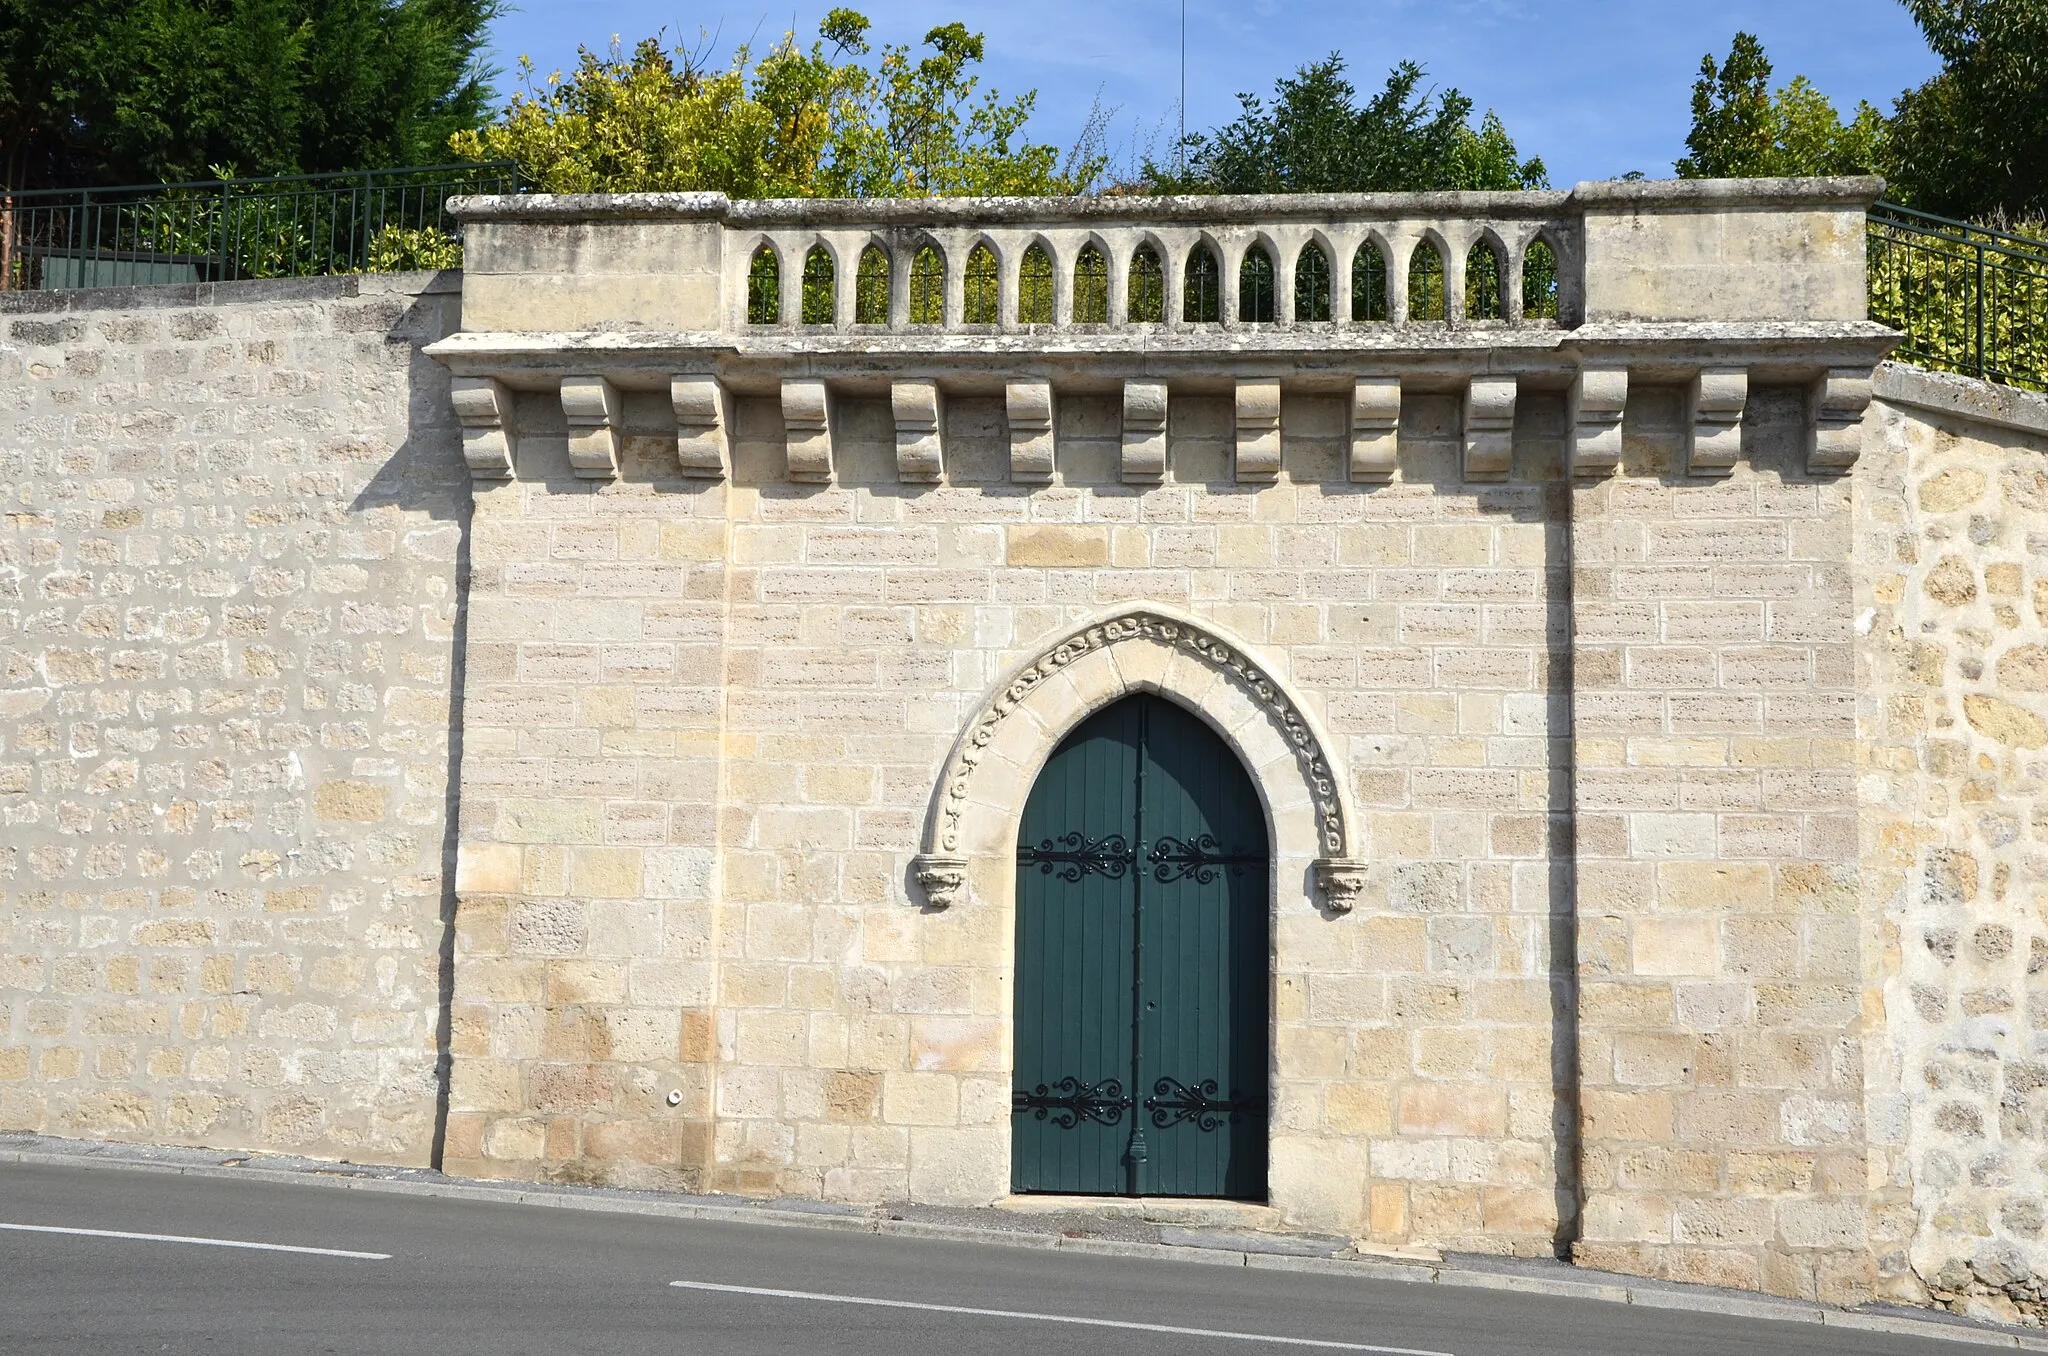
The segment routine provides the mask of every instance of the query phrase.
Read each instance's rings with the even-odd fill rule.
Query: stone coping
[[[1889,403],[1909,406],[1938,414],[1956,415],[1983,424],[2039,435],[2048,435],[2048,394],[2028,391],[1958,374],[1935,371],[1897,362],[1883,363],[1873,376],[1873,395]]]
[[[1462,192],[1132,197],[974,197],[906,199],[783,199],[733,200],[720,193],[536,194],[455,196],[446,207],[457,220],[557,222],[620,219],[720,222],[736,226],[934,226],[1024,222],[1044,224],[1116,221],[1218,224],[1327,219],[1467,216],[1549,218],[1587,207],[1716,211],[1739,207],[1864,209],[1882,193],[1883,180],[1870,177],[1717,180],[1589,181],[1568,191]]]
[[[378,295],[458,294],[461,290],[462,274],[460,269],[235,280],[218,282],[137,284],[111,287],[0,292],[0,315],[111,310],[180,308],[234,305],[265,305]]]
[[[458,1178],[427,1168],[337,1162],[243,1151],[72,1140],[34,1134],[0,1133],[0,1164],[83,1167],[435,1197],[604,1213],[816,1229],[940,1241],[1324,1274],[1333,1277],[1485,1289],[1894,1334],[1998,1349],[2048,1352],[2048,1335],[1889,1304],[1843,1307],[1681,1282],[1652,1280],[1576,1267],[1563,1261],[1452,1254],[1440,1258],[1361,1252],[1336,1237],[1247,1230],[1231,1218],[1216,1226],[1156,1219],[1143,1201],[1107,1200],[1094,1211],[922,1207],[899,1203],[874,1206]]]

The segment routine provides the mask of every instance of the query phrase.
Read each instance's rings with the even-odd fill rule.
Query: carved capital
[[[1326,908],[1335,913],[1349,913],[1363,894],[1367,883],[1368,864],[1362,860],[1346,858],[1321,858],[1312,863],[1312,871],[1316,891]]]
[[[946,909],[965,898],[969,860],[965,857],[927,853],[916,856],[912,863],[914,876],[929,905],[936,909]]]

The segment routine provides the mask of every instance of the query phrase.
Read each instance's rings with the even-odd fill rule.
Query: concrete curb
[[[1443,1285],[1793,1323],[1805,1323],[2013,1350],[2048,1352],[2048,1336],[1927,1318],[1839,1309],[1808,1302],[1763,1296],[1739,1296],[1672,1283],[1651,1285],[1564,1279],[1462,1268],[1444,1263],[1310,1257],[1171,1244],[1115,1241],[846,1214],[789,1210],[754,1204],[710,1205],[695,1202],[623,1198],[578,1190],[539,1191],[460,1180],[410,1181],[326,1171],[171,1163],[113,1156],[0,1149],[0,1164],[96,1168],[458,1200],[873,1235],[1348,1277],[1359,1280]]]

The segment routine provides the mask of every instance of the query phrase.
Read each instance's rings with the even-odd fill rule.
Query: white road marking
[[[391,1254],[213,1238],[52,1226],[43,1226],[0,1222],[0,1230],[71,1235],[141,1241],[193,1244],[230,1248],[305,1254],[367,1260],[390,1260]]]
[[[1382,1356],[1454,1356],[1446,1352],[1408,1348],[1092,1318],[916,1302],[891,1299],[688,1281],[670,1281],[672,1287],[743,1295],[1033,1321],[1323,1349],[1376,1353]]]

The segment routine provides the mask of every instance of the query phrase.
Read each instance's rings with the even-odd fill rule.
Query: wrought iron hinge
[[[1108,1126],[1119,1123],[1124,1111],[1133,1107],[1135,1099],[1125,1094],[1120,1079],[1107,1079],[1088,1085],[1073,1076],[1065,1076],[1049,1085],[1039,1084],[1029,1092],[1020,1089],[1013,1091],[1013,1113],[1033,1113],[1036,1118],[1064,1129],[1074,1129],[1083,1119]]]

